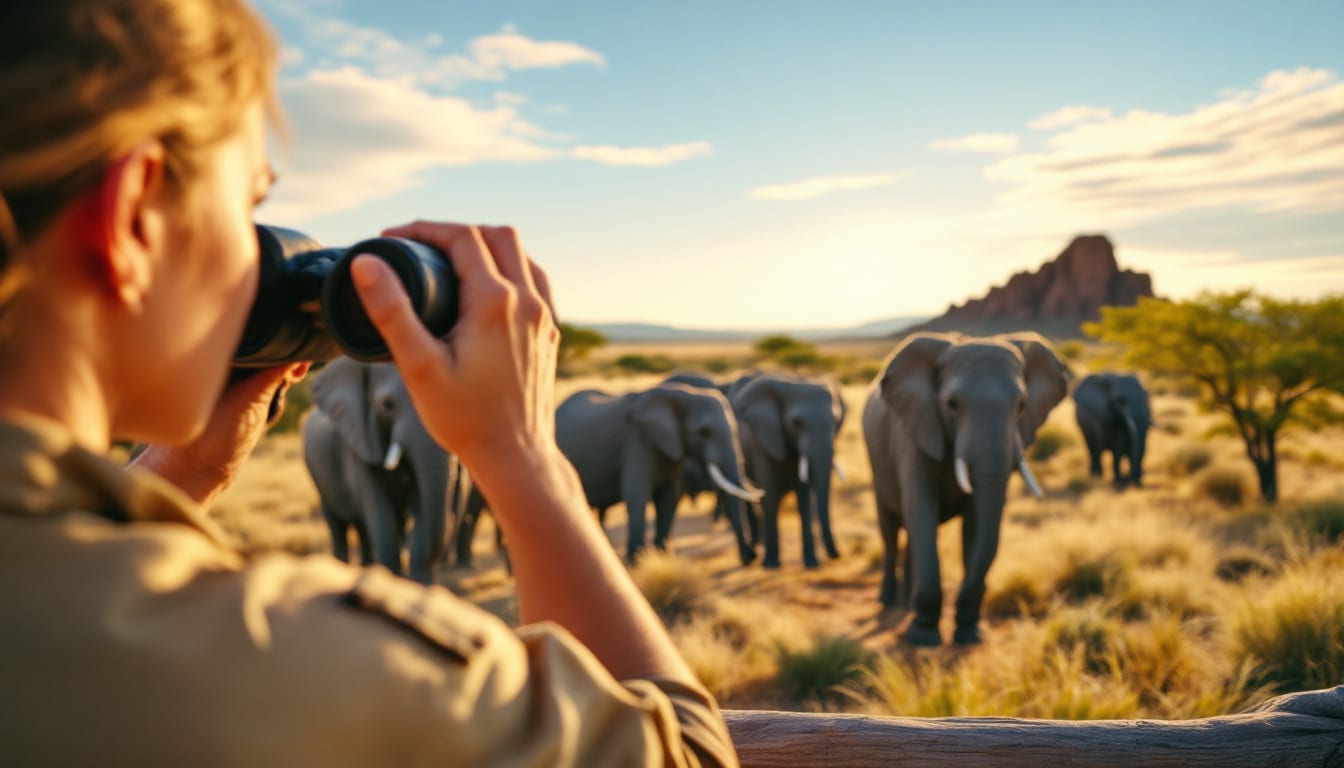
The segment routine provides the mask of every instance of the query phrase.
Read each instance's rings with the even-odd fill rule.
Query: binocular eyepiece
[[[320,243],[297,231],[264,225],[255,225],[260,252],[259,290],[233,363],[238,367],[261,367],[297,362],[330,360],[343,354],[367,362],[389,361],[391,357],[386,343],[368,317],[352,281],[351,266],[355,256],[366,254],[380,259],[389,265],[402,283],[421,322],[435,337],[445,335],[458,318],[458,280],[445,254],[433,248],[407,239],[386,237],[365,240],[346,248],[324,248]]]

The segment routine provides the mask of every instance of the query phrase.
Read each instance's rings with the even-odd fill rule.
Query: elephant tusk
[[[798,472],[800,480],[805,484],[809,483],[809,465],[807,456],[802,456],[799,460],[799,467]]]
[[[843,483],[848,483],[849,479],[846,473],[838,462],[833,462],[833,469],[839,480]]]
[[[964,458],[958,456],[955,461],[955,474],[957,482],[962,491],[968,495],[973,495],[973,489],[970,481],[969,470]]]
[[[394,441],[390,445],[383,463],[383,468],[388,471],[394,471],[398,467],[402,457],[402,448],[399,443]]]
[[[723,491],[743,501],[754,503],[759,502],[764,495],[760,492],[753,493],[734,484],[726,478],[716,464],[710,463],[707,468],[713,482]]]
[[[1018,468],[1029,490],[1038,500],[1043,498],[1043,492],[1038,482],[1034,476],[1028,465],[1027,461],[1024,457],[1019,463]]]
[[[1132,417],[1126,415],[1125,420],[1128,431],[1134,444],[1137,444],[1138,437],[1137,436],[1137,427]]]

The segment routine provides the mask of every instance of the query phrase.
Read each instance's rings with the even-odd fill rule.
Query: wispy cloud
[[[311,215],[345,210],[416,185],[418,175],[430,169],[491,161],[518,162],[546,160],[558,154],[537,140],[543,130],[521,118],[512,106],[501,104],[485,110],[457,97],[431,95],[403,80],[380,79],[351,67],[337,70],[319,71],[281,83],[281,95],[297,140],[283,165],[274,199],[265,204],[261,215],[275,221],[300,221]],[[360,104],[360,109],[348,109],[349,104]]]
[[[712,153],[712,145],[707,141],[690,142],[659,147],[622,147],[609,145],[589,146],[579,146],[570,150],[571,156],[605,165],[622,166],[663,166],[697,157],[707,156]]]
[[[907,174],[871,174],[867,175],[841,175],[809,178],[795,183],[764,185],[751,189],[748,194],[753,199],[767,201],[797,201],[817,198],[837,192],[844,191],[868,189],[890,185]]]
[[[1075,125],[1050,136],[1046,151],[1018,154],[995,162],[985,170],[985,178],[1011,184],[1013,189],[999,198],[1001,206],[1017,209],[1034,206],[1066,209],[1100,218],[1113,226],[1199,209],[1234,207],[1262,213],[1317,213],[1344,208],[1344,87],[1328,70],[1306,69],[1270,72],[1255,88],[1224,93],[1219,100],[1177,115],[1139,110]]]
[[[1097,120],[1109,120],[1112,116],[1112,111],[1108,109],[1086,106],[1066,106],[1028,122],[1030,128],[1038,130],[1049,130],[1079,123]]]
[[[1017,150],[1019,139],[1015,134],[996,133],[978,133],[958,138],[933,140],[930,145],[933,150],[951,152],[963,152],[997,154],[1007,154]]]

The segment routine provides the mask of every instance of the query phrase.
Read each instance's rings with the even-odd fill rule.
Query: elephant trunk
[[[812,494],[823,545],[829,557],[835,559],[840,556],[831,529],[829,508],[832,470],[834,463],[834,449],[830,441],[818,441],[820,445],[814,446],[810,456],[805,459],[810,463],[812,469],[810,482],[805,482],[804,486]]]
[[[753,513],[745,505],[759,501],[760,495],[744,488],[743,461],[734,440],[729,438],[724,446],[720,446],[711,453],[720,455],[706,455],[703,461],[718,489],[738,544],[741,562],[746,565],[754,561],[756,554],[744,522],[744,515]],[[720,456],[728,457],[727,461],[716,461]]]

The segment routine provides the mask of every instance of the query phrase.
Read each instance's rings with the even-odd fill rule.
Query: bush
[[[1056,589],[1071,602],[1081,602],[1093,597],[1101,597],[1125,587],[1130,581],[1133,567],[1130,561],[1114,551],[1091,553],[1072,552],[1067,556],[1064,568],[1056,580]]]
[[[1046,638],[1048,644],[1066,653],[1080,653],[1085,668],[1089,673],[1100,674],[1107,672],[1117,661],[1116,657],[1122,640],[1120,623],[1108,615],[1107,608],[1098,601],[1092,601],[1083,606],[1063,609],[1054,615],[1046,625]]]
[[[1073,434],[1061,428],[1052,426],[1047,426],[1039,430],[1034,441],[1028,451],[1029,458],[1033,461],[1042,462],[1048,461],[1062,449],[1072,446],[1075,442]]]
[[[1255,681],[1272,685],[1283,691],[1315,689],[1337,685],[1344,676],[1344,577],[1336,563],[1326,563],[1322,557],[1318,562],[1301,564],[1289,569],[1266,590],[1259,591],[1239,609],[1232,622],[1235,651],[1255,662]]]
[[[1319,501],[1305,504],[1297,507],[1288,512],[1286,517],[1289,524],[1311,536],[1319,538],[1330,544],[1338,543],[1344,536],[1344,501]]]
[[[1085,350],[1085,346],[1081,341],[1075,340],[1071,340],[1061,343],[1056,347],[1056,351],[1063,360],[1070,362],[1075,362],[1081,359]]]
[[[1209,467],[1202,471],[1196,480],[1196,486],[1200,494],[1227,508],[1235,508],[1243,505],[1252,492],[1251,485],[1244,471],[1231,467],[1218,465]]]
[[[706,605],[710,586],[708,578],[703,569],[663,551],[650,549],[641,554],[632,572],[632,578],[651,605],[668,625],[690,618],[692,614]]]
[[[1264,576],[1272,573],[1276,568],[1274,560],[1257,549],[1241,545],[1230,548],[1219,557],[1215,571],[1216,576],[1221,580],[1228,582],[1239,582],[1249,576]]]
[[[1091,477],[1085,475],[1071,477],[1067,482],[1065,489],[1067,493],[1075,497],[1083,495],[1091,490],[1093,482]]]
[[[810,648],[795,651],[781,648],[779,659],[779,681],[796,698],[803,701],[823,703],[837,696],[841,686],[863,677],[874,661],[874,655],[855,640],[839,636],[823,635],[816,638]]]
[[[1211,449],[1202,444],[1194,443],[1185,443],[1176,450],[1171,456],[1168,467],[1171,474],[1178,477],[1188,476],[1192,475],[1206,467],[1212,462],[1213,456]]]
[[[658,374],[671,372],[677,368],[676,360],[664,355],[658,355],[648,356],[640,354],[627,354],[619,357],[614,363],[615,367],[630,373],[651,373]]]

